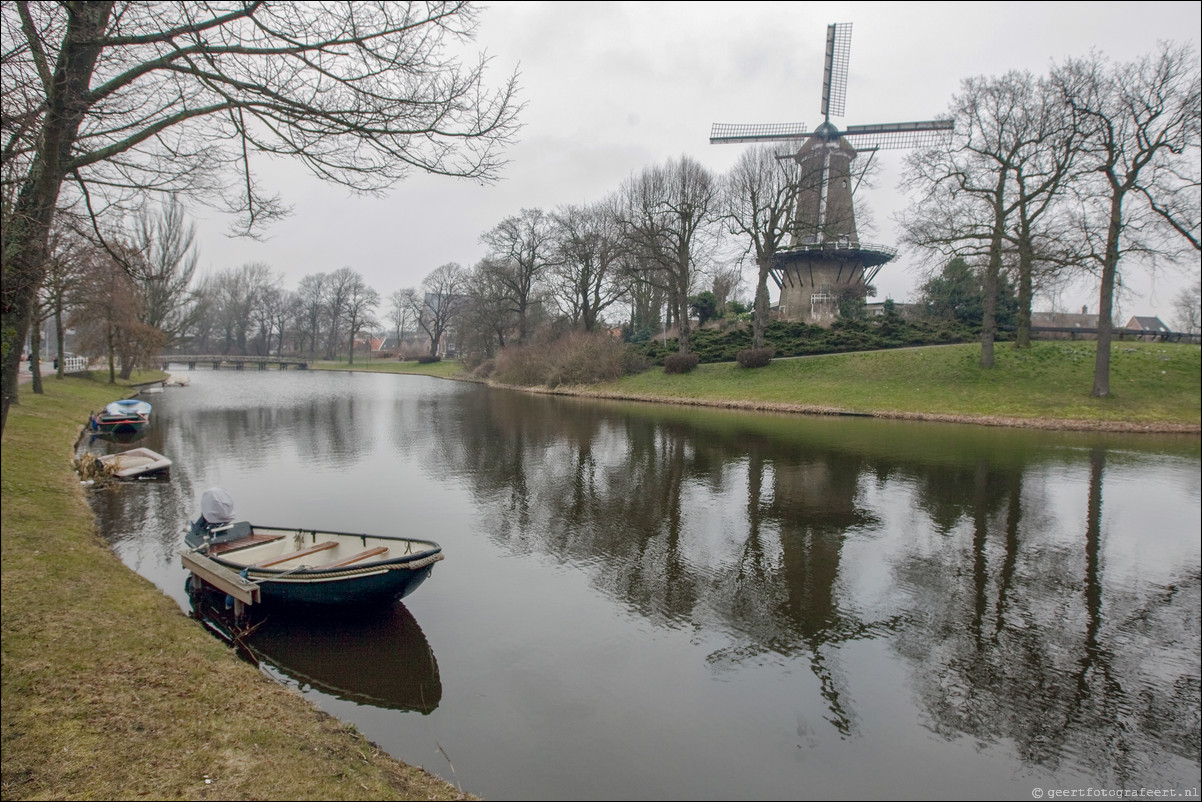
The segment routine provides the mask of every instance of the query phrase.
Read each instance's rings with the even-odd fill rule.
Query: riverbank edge
[[[123,563],[96,530],[94,514],[71,462],[83,425],[98,396],[90,387],[74,395],[48,388],[48,397],[25,392],[10,412],[3,439],[2,493],[3,543],[0,571],[3,678],[0,776],[4,799],[72,798],[247,799],[473,799],[442,779],[396,759],[292,689],[283,686],[245,662],[185,615],[174,601]]]
[[[722,399],[704,399],[658,396],[625,392],[599,391],[584,387],[565,387],[553,388],[512,386],[489,382],[489,386],[539,394],[576,397],[627,402],[640,402],[801,415],[859,417],[895,420],[906,420],[1048,430],[1202,435],[1202,424],[1159,422],[1105,421],[995,416],[976,416],[896,411],[855,411],[837,408],[775,402],[763,402]]]
[[[368,365],[341,366],[323,365],[320,370],[409,376],[413,375],[485,385],[494,388],[544,395],[584,398],[611,401],[649,403],[798,415],[860,417],[893,420],[904,420],[1044,430],[1127,433],[1202,435],[1202,423],[1065,419],[1048,417],[1034,418],[1015,416],[981,416],[902,411],[860,411],[831,407],[779,402],[764,402],[747,400],[674,397],[596,389],[588,386],[563,386],[552,388],[533,386],[510,385],[474,376],[464,368],[462,373],[445,375],[416,371],[374,370]]]

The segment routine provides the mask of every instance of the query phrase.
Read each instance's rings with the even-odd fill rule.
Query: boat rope
[[[420,559],[409,562],[389,566],[389,568],[394,569],[420,570],[422,568],[429,566],[438,561],[445,559],[445,555],[441,553],[436,553]]]

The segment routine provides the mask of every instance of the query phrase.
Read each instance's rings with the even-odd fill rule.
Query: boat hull
[[[434,542],[394,537],[255,526],[243,521],[216,528],[202,526],[199,521],[192,526],[185,543],[222,566],[258,584],[262,604],[270,606],[309,606],[332,607],[375,606],[389,603],[413,593],[431,574],[434,563],[443,559],[440,546]]]
[[[124,415],[114,416],[106,414],[102,414],[93,417],[91,424],[91,429],[96,432],[103,433],[109,433],[117,435],[132,435],[142,432],[148,423],[148,419],[140,416],[130,416]]]
[[[264,604],[290,606],[300,605],[349,607],[356,606],[377,606],[390,603],[414,592],[430,576],[432,566],[414,571],[402,569],[379,569],[342,577],[322,577],[294,576],[282,579],[260,578],[252,571],[248,577],[259,582]]]
[[[123,435],[135,434],[143,430],[148,423],[152,407],[148,402],[136,399],[123,399],[107,405],[104,411],[91,417],[90,427],[93,431]]]
[[[136,448],[114,454],[99,456],[96,461],[108,468],[116,478],[126,480],[157,478],[165,478],[169,476],[172,463],[170,459],[147,448]]]

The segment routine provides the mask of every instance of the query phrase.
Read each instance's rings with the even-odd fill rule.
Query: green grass
[[[348,727],[317,710],[302,697],[261,675],[187,617],[149,582],[125,567],[95,532],[94,517],[71,465],[72,446],[89,413],[130,390],[84,379],[47,380],[44,396],[21,386],[20,403],[10,408],[0,460],[0,616],[2,787],[4,799],[67,798],[104,799],[367,799],[462,798],[452,786],[388,757]]]
[[[743,369],[732,363],[701,365],[693,373],[669,376],[656,369],[588,389],[601,394],[671,401],[760,405],[767,407],[798,407],[872,414],[921,414],[954,417],[1045,419],[1142,424],[1177,424],[1197,426],[1202,418],[1202,352],[1197,346],[1157,343],[1116,343],[1112,351],[1111,398],[1091,398],[1094,352],[1093,342],[1035,342],[1029,350],[1016,350],[1009,344],[997,344],[995,368],[984,371],[979,366],[980,345],[956,345],[778,360],[760,369]]]
[[[310,369],[325,370],[352,370],[362,372],[372,372],[427,375],[444,378],[450,378],[466,374],[462,363],[456,360],[446,360],[424,364],[412,360],[400,361],[393,359],[387,360],[357,360],[353,365],[344,360],[321,361],[310,364]]]

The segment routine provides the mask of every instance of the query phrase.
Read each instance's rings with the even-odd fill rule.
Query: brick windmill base
[[[781,290],[779,312],[785,320],[797,320],[808,324],[829,327],[839,316],[839,301],[850,289],[859,293],[858,297],[864,299],[865,288],[875,277],[881,266],[894,258],[896,250],[878,245],[838,245],[828,244],[796,247],[776,253],[772,265],[772,273]]]

